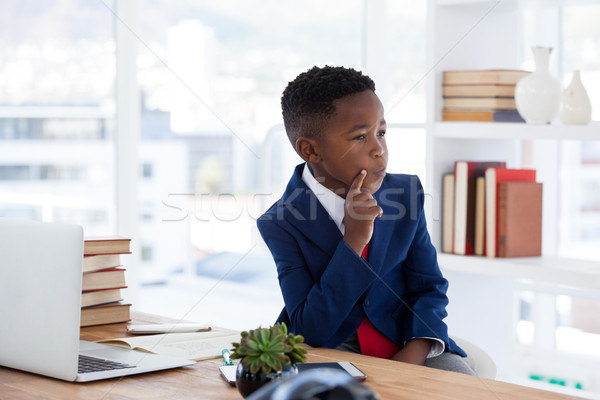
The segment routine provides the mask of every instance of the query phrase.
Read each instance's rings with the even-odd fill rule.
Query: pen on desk
[[[222,355],[224,359],[223,364],[224,365],[234,365],[232,360],[230,358],[230,353],[228,349],[223,349],[222,351]]]

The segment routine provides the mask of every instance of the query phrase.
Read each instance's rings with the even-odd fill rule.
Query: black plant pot
[[[288,365],[284,365],[282,371],[265,374],[259,371],[258,373],[251,373],[249,367],[244,367],[240,360],[236,370],[236,385],[241,395],[245,398],[258,389],[269,382],[288,378],[298,374],[298,367],[294,364]]]

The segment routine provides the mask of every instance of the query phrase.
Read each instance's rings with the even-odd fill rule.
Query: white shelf
[[[495,1],[491,0],[437,0],[437,4],[442,6],[445,5],[455,6],[458,5],[468,5],[480,3],[492,3]]]
[[[563,6],[567,3],[581,5],[592,4],[596,4],[597,0],[545,0],[542,2],[538,0],[503,0],[503,3],[516,7],[516,6],[534,8],[547,7],[556,7]],[[437,0],[436,3],[439,6],[468,6],[482,4],[496,5],[500,1],[496,0]]]
[[[478,256],[464,256],[440,253],[437,258],[441,269],[496,277],[500,277],[563,286],[567,286],[579,289],[594,290],[600,291],[600,262],[550,256],[515,258],[490,258]]]
[[[569,125],[533,125],[522,123],[497,123],[475,122],[436,122],[434,125],[434,138],[451,139],[536,139],[571,140],[581,140],[585,141],[596,140],[600,140],[600,122],[593,122],[588,125],[583,126]]]

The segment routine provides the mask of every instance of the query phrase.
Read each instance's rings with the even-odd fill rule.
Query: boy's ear
[[[297,139],[296,144],[296,150],[299,155],[304,161],[314,163],[318,163],[321,159],[318,149],[318,145],[316,140],[302,136]]]

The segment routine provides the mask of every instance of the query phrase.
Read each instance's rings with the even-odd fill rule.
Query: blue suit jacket
[[[301,179],[304,164],[300,164],[296,169],[281,199],[258,219],[258,227],[275,260],[285,306],[277,322],[285,322],[293,333],[304,335],[307,344],[316,347],[337,347],[355,332],[366,315],[374,326],[401,348],[411,338],[434,337],[446,342],[446,350],[465,356],[464,352],[449,338],[443,318],[447,315],[445,308],[448,303],[446,292],[448,284],[437,265],[437,256],[427,230],[423,207],[424,195],[422,186],[417,176],[387,174],[380,189],[374,195],[384,214],[374,222],[374,231],[369,247],[368,263],[360,257],[342,240],[342,234],[315,196]]]

